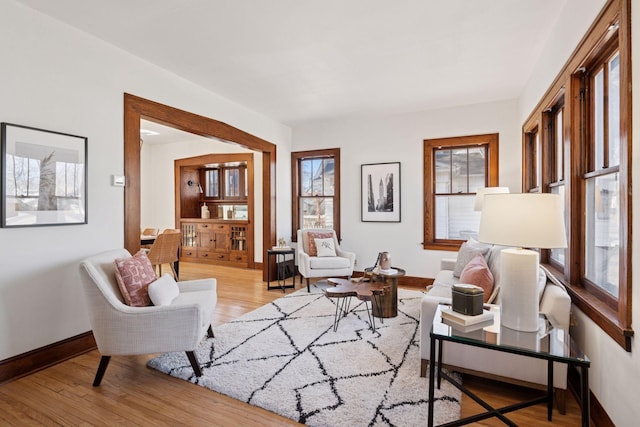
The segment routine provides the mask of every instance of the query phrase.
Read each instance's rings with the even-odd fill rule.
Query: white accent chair
[[[125,249],[112,250],[84,259],[80,265],[80,276],[88,306],[89,318],[98,349],[102,357],[92,386],[99,386],[111,357],[119,355],[134,355],[185,351],[196,376],[201,376],[202,373],[194,351],[205,335],[212,337],[211,321],[217,300],[216,287],[217,283],[215,278],[178,282],[180,294],[169,306],[132,307],[125,304],[115,277],[115,259],[129,257],[130,253]]]
[[[310,293],[310,278],[333,277],[340,277],[345,276],[349,279],[353,273],[356,257],[355,253],[345,251],[341,249],[334,230],[330,229],[299,229],[297,232],[297,252],[298,270],[301,276],[306,278],[307,289]],[[309,255],[309,249],[308,232],[327,233],[331,233],[333,236],[337,256],[333,257],[318,257]]]

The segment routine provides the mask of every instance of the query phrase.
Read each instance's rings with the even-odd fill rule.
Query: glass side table
[[[441,305],[436,312],[430,334],[429,393],[429,405],[428,426],[433,427],[433,414],[435,386],[439,388],[442,377],[486,409],[486,412],[468,417],[446,424],[448,426],[464,425],[496,416],[507,425],[517,425],[505,417],[505,413],[546,402],[548,420],[552,421],[553,393],[553,362],[565,363],[577,367],[581,374],[581,392],[582,426],[589,427],[589,399],[588,370],[590,362],[564,329],[554,328],[544,315],[540,315],[538,332],[519,332],[500,325],[499,306],[493,306],[494,315],[493,324],[488,326],[481,325],[478,329],[462,331],[460,327],[451,326],[452,323],[442,319],[440,311],[448,305]],[[499,408],[494,408],[468,389],[454,378],[442,370],[443,348],[444,340],[461,344],[547,360],[547,391],[545,395],[528,401]]]

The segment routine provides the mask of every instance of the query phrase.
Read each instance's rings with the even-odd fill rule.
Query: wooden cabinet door
[[[209,229],[204,229],[200,228],[198,232],[198,250],[208,251],[213,250],[215,246],[215,234],[213,230]]]
[[[243,225],[232,225],[230,228],[230,236],[231,250],[236,251],[243,252],[246,256],[247,248],[247,227]]]
[[[195,224],[186,222],[181,223],[182,238],[181,257],[188,258],[197,258],[197,248],[198,244],[197,235],[197,228]]]
[[[229,226],[230,225],[226,224],[215,223],[210,225],[213,233],[213,241],[211,249],[216,252],[228,252],[230,248],[229,239],[230,241],[229,230]]]
[[[228,230],[213,230],[213,237],[214,235],[213,241],[212,250],[216,252],[229,252],[229,235]]]

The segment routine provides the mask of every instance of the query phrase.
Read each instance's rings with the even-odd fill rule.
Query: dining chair
[[[158,266],[158,277],[162,276],[162,264],[169,264],[173,273],[173,275],[176,281],[178,280],[178,274],[175,268],[174,263],[178,262],[179,256],[179,249],[181,241],[181,234],[179,230],[171,229],[167,229],[157,236],[147,254],[148,257],[154,267]]]

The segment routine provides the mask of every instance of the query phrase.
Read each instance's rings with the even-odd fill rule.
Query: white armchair
[[[338,277],[345,276],[351,278],[355,264],[355,253],[345,251],[340,248],[334,229],[302,229],[297,231],[297,253],[298,269],[302,277],[306,278],[307,289],[310,293],[310,278],[327,277]],[[331,234],[334,240],[334,244],[336,251],[336,257],[327,256],[321,257],[309,255],[309,232],[327,234]]]
[[[81,262],[80,275],[88,306],[89,318],[98,349],[102,356],[94,381],[93,386],[99,386],[111,357],[115,355],[133,355],[185,351],[196,375],[201,377],[201,370],[194,351],[206,333],[212,338],[211,320],[217,301],[215,278],[178,282],[180,293],[169,306],[132,307],[125,304],[115,277],[115,259],[131,256],[126,249],[116,249],[87,258]]]

